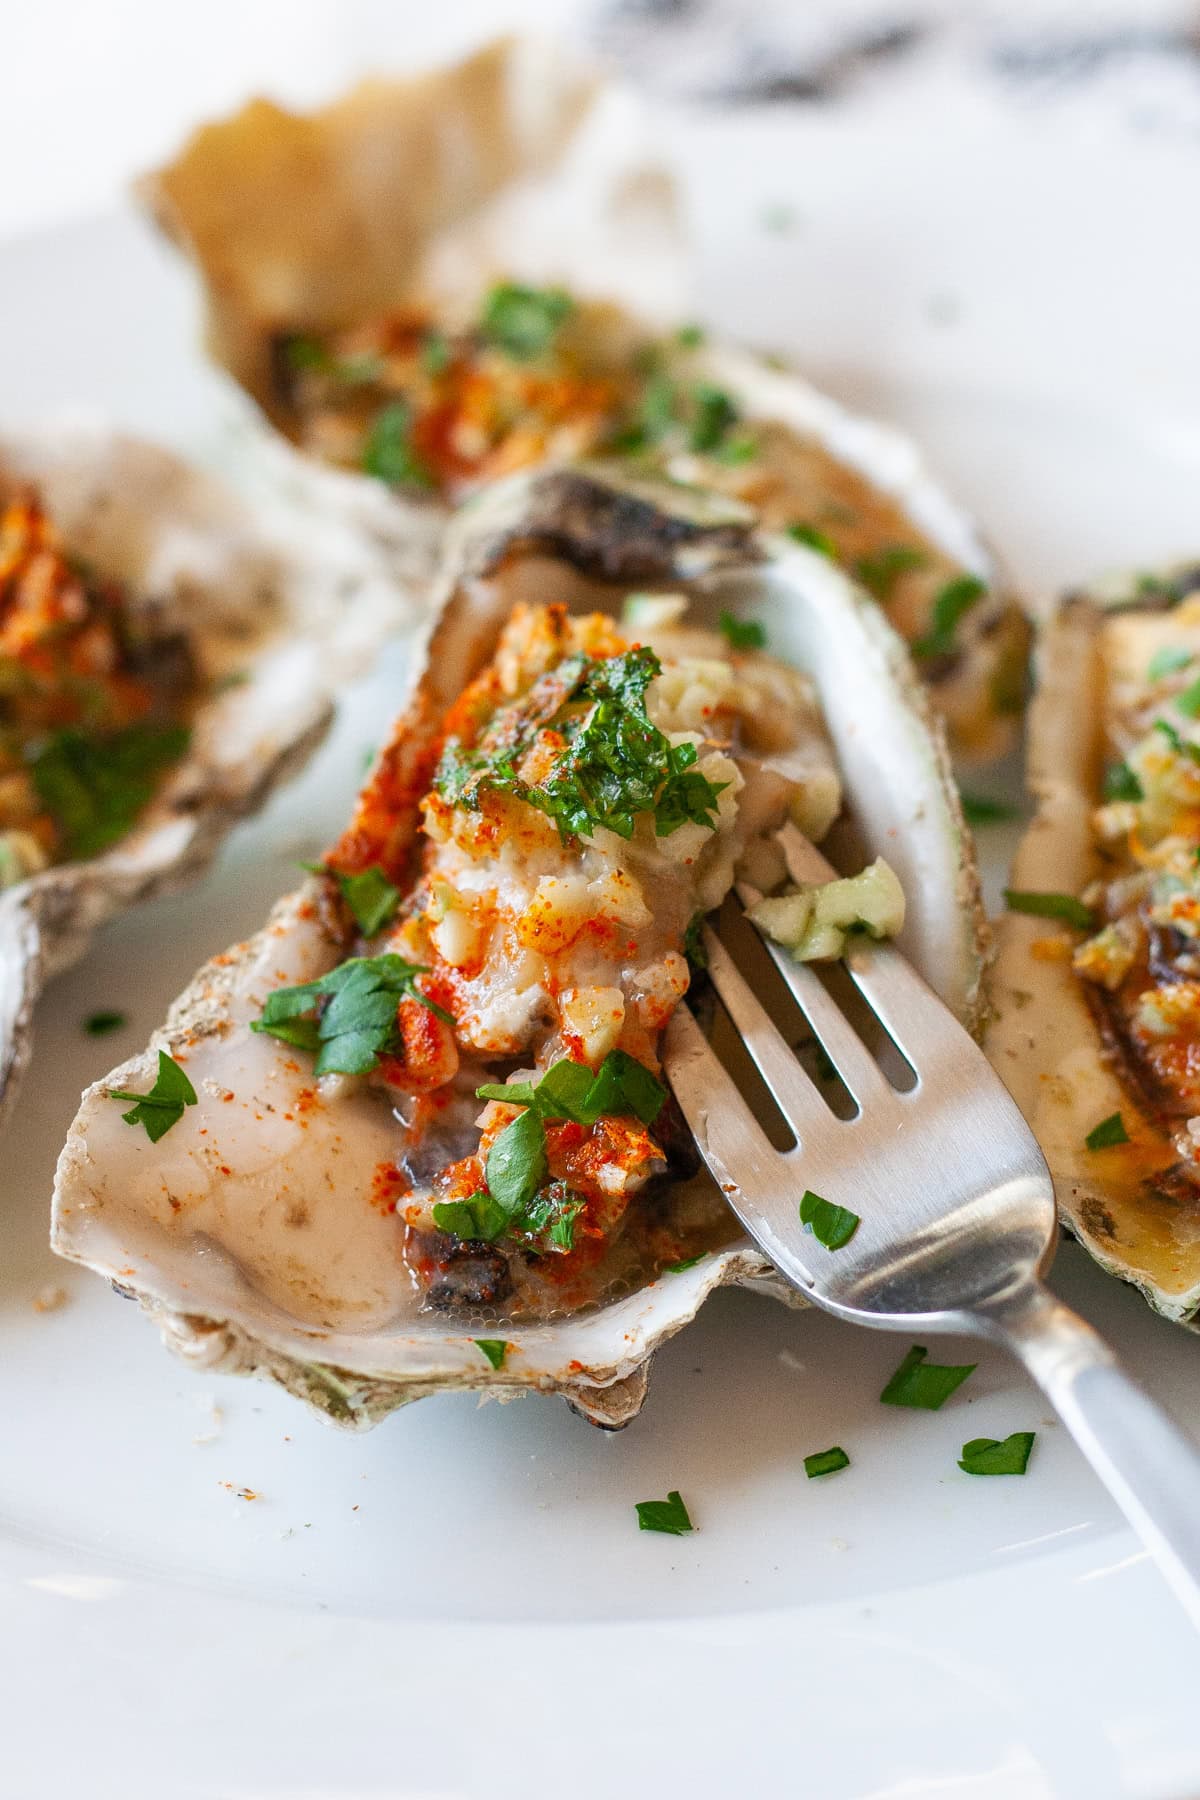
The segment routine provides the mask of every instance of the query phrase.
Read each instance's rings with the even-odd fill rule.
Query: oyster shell
[[[44,982],[82,954],[93,931],[126,905],[184,884],[205,869],[227,831],[302,763],[324,734],[332,715],[332,693],[408,615],[407,604],[373,546],[335,520],[253,512],[221,483],[158,447],[90,425],[0,436],[0,486],[33,485],[71,552],[125,588],[131,612],[152,615],[158,628],[185,637],[198,678],[189,750],[171,768],[127,835],[87,861],[60,862],[0,891],[0,1107],[9,1104],[31,1052],[34,1006]]]
[[[1155,1309],[1178,1322],[1193,1321],[1200,1303],[1200,1185],[1196,1178],[1196,1135],[1188,1132],[1190,1051],[1200,1040],[1200,1016],[1183,1005],[1198,997],[1191,883],[1199,840],[1195,827],[1194,680],[1200,648],[1200,569],[1193,565],[1120,577],[1064,598],[1038,637],[1027,776],[1037,812],[1017,852],[1010,879],[1012,890],[1082,897],[1095,913],[1090,937],[1066,921],[1009,911],[1000,922],[993,988],[996,1015],[985,1038],[988,1053],[1034,1130],[1050,1165],[1063,1221],[1105,1270],[1137,1286]],[[1175,1025],[1144,1022],[1158,994],[1179,1014]]]
[[[306,1124],[290,1104],[267,1115],[265,1081],[296,1085],[288,1044],[246,1030],[269,986],[311,978],[338,962],[313,881],[280,903],[265,931],[202,969],[148,1049],[86,1093],[58,1165],[52,1244],[136,1294],[175,1352],[204,1367],[269,1376],[341,1424],[367,1426],[407,1401],[447,1388],[474,1387],[505,1398],[532,1389],[560,1392],[587,1417],[614,1427],[634,1416],[644,1397],[648,1361],[657,1345],[688,1322],[712,1288],[734,1281],[788,1296],[758,1252],[735,1234],[699,1263],[562,1317],[528,1323],[458,1323],[402,1301],[395,1218],[370,1205],[371,1170],[395,1152],[389,1112],[360,1094]],[[884,850],[911,897],[904,945],[962,1018],[979,1024],[986,938],[972,856],[939,731],[901,645],[878,611],[826,558],[802,546],[757,538],[741,516],[676,490],[622,487],[581,470],[521,476],[466,508],[454,531],[421,677],[388,756],[423,751],[422,720],[435,719],[491,655],[500,621],[518,600],[557,597],[609,605],[632,584],[683,585],[709,615],[750,600],[770,631],[772,652],[808,671],[815,684],[863,845]],[[144,1087],[160,1049],[183,1054],[216,1138],[205,1148],[184,1122],[155,1145],[125,1125],[108,1087]],[[501,1370],[489,1367],[474,1338],[502,1333],[510,1349]]]
[[[204,282],[210,351],[287,440],[350,471],[386,465],[364,449],[370,418],[411,414],[407,390],[361,373],[382,352],[371,323],[402,312],[430,320],[442,357],[479,315],[480,297],[496,279],[561,284],[581,299],[568,329],[578,386],[574,403],[562,397],[570,382],[547,382],[547,421],[530,395],[503,394],[504,439],[489,457],[461,445],[479,439],[480,385],[473,372],[462,392],[462,430],[442,390],[430,400],[428,457],[436,438],[442,471],[418,464],[392,488],[347,471],[343,499],[372,531],[397,544],[425,532],[467,480],[543,460],[572,459],[627,436],[625,413],[609,417],[594,392],[610,380],[631,406],[631,374],[669,347],[671,380],[682,395],[708,392],[757,433],[759,455],[744,465],[713,443],[713,455],[654,450],[671,474],[749,499],[768,528],[805,523],[823,533],[848,566],[863,569],[900,633],[916,645],[959,756],[987,760],[1013,744],[1022,703],[1027,628],[990,551],[902,433],[851,414],[793,372],[728,346],[650,336],[678,325],[683,301],[670,183],[645,161],[621,98],[541,45],[508,40],[419,83],[369,83],[325,110],[297,117],[260,101],[196,134],[173,164],[144,179],[140,192],[164,228],[192,257]],[[307,461],[269,438],[257,445],[263,472],[303,488]],[[319,415],[286,358],[297,347],[331,375]],[[939,596],[967,576],[979,584],[945,631],[937,629]],[[535,79],[541,105],[527,107]]]

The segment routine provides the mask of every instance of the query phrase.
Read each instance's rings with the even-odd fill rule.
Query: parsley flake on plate
[[[375,1067],[380,1056],[394,1052],[400,1043],[396,1014],[400,999],[413,999],[453,1026],[453,1017],[416,987],[416,977],[426,971],[391,952],[377,957],[350,959],[312,982],[277,990],[268,996],[259,1019],[251,1022],[251,1030],[271,1035],[298,1048],[315,1053],[314,1072],[318,1075],[334,1072],[365,1074]]]
[[[963,1445],[958,1467],[967,1474],[979,1476],[1006,1475],[1021,1475],[1025,1473],[1036,1434],[1030,1431],[1012,1433],[1004,1440],[977,1438]]]
[[[811,1479],[837,1472],[849,1466],[851,1461],[843,1448],[836,1446],[819,1453],[813,1453],[804,1457],[804,1466],[807,1477]]]
[[[673,1535],[683,1535],[691,1532],[695,1529],[687,1509],[678,1490],[671,1490],[664,1501],[648,1501],[635,1504],[639,1529]]]
[[[161,1049],[158,1053],[158,1071],[152,1088],[146,1093],[113,1088],[108,1090],[108,1098],[134,1102],[130,1110],[122,1115],[124,1121],[131,1125],[142,1124],[151,1142],[156,1142],[181,1119],[185,1107],[197,1104],[197,1095],[191,1082],[182,1067]]]
[[[824,1247],[832,1252],[844,1247],[854,1235],[861,1221],[859,1215],[818,1195],[811,1190],[807,1190],[799,1204],[799,1215],[803,1225]]]
[[[879,1396],[885,1404],[925,1410],[938,1410],[979,1365],[929,1365],[925,1360],[928,1353],[926,1347],[913,1345]]]
[[[122,1028],[127,1022],[127,1014],[113,1010],[111,1011],[98,1011],[86,1017],[82,1027],[89,1036],[104,1036]]]

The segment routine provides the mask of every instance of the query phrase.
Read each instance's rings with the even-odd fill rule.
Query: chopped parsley
[[[547,1121],[568,1121],[590,1126],[605,1116],[633,1115],[649,1126],[665,1102],[666,1090],[639,1062],[621,1050],[610,1052],[594,1075],[588,1067],[564,1057],[553,1064],[537,1082],[483,1084],[476,1097],[523,1108],[497,1136],[488,1150],[485,1167],[487,1189],[463,1200],[440,1202],[433,1207],[434,1225],[463,1239],[491,1242],[502,1236],[523,1237],[542,1252],[568,1252],[573,1248],[576,1220],[586,1204],[584,1197],[560,1180],[549,1179],[545,1129]]]
[[[1121,1113],[1117,1111],[1107,1117],[1095,1126],[1086,1136],[1085,1143],[1088,1150],[1094,1151],[1126,1144],[1130,1141]]]
[[[679,328],[676,334],[676,341],[679,346],[686,349],[698,348],[704,344],[706,335],[703,328],[699,324],[689,323]]]
[[[351,386],[368,383],[378,379],[382,369],[381,359],[371,351],[340,358],[317,340],[306,336],[297,336],[286,340],[285,355],[290,368],[297,373],[310,372],[326,375]]]
[[[845,1451],[839,1446],[835,1446],[825,1451],[804,1456],[804,1466],[807,1477],[811,1479],[837,1472],[849,1466],[850,1460]]]
[[[31,774],[38,796],[58,828],[67,857],[89,857],[123,838],[153,795],[161,772],[184,753],[191,735],[185,727],[138,724],[102,738],[72,729],[60,731],[44,742],[31,761]]]
[[[504,1365],[509,1347],[506,1340],[495,1340],[482,1339],[473,1341],[494,1370],[500,1370]]]
[[[1184,739],[1174,725],[1166,719],[1154,720],[1153,728],[1163,736],[1174,753],[1186,757],[1194,762],[1200,763],[1200,745]]]
[[[423,372],[434,377],[444,372],[452,360],[452,350],[450,342],[446,335],[436,328],[431,328],[426,332],[422,345],[420,361]]]
[[[324,865],[305,864],[312,872],[327,872],[333,875],[342,896],[363,935],[369,938],[379,932],[394,916],[399,905],[400,894],[377,864],[350,876],[336,870],[325,870]]]
[[[1019,816],[1019,808],[1011,803],[990,797],[963,791],[960,796],[964,819],[973,826],[1010,821]]]
[[[1175,695],[1174,704],[1185,716],[1193,719],[1200,716],[1200,678],[1197,678]]]
[[[88,1016],[83,1022],[83,1028],[88,1035],[97,1036],[104,1036],[124,1027],[127,1022],[127,1015],[121,1011],[98,1011]]]
[[[955,636],[961,620],[988,592],[986,584],[976,576],[967,574],[955,578],[942,587],[934,600],[929,631],[912,645],[914,656],[923,659],[948,654],[955,648]]]
[[[859,1215],[818,1195],[811,1190],[807,1190],[799,1204],[799,1216],[804,1227],[828,1250],[835,1251],[845,1246],[854,1235],[861,1221]]]
[[[531,361],[544,354],[551,346],[560,329],[573,310],[574,302],[565,290],[556,287],[542,289],[510,283],[499,283],[491,289],[485,299],[480,321],[481,332],[487,341],[517,361]]]
[[[1013,1432],[1004,1440],[978,1438],[964,1443],[958,1466],[967,1474],[980,1476],[1003,1475],[1021,1475],[1025,1473],[1036,1435],[1033,1431]]]
[[[878,600],[888,600],[897,581],[906,573],[925,566],[927,558],[924,552],[914,546],[898,544],[884,546],[877,552],[857,558],[854,571],[857,578]]]
[[[927,1410],[938,1410],[975,1369],[977,1365],[934,1365],[926,1363],[927,1349],[913,1345],[881,1393],[880,1398],[884,1404]]]
[[[786,535],[795,541],[803,544],[831,560],[835,560],[837,556],[836,546],[828,534],[813,524],[802,522],[795,522],[787,526]]]
[[[702,1252],[696,1255],[668,1265],[664,1265],[662,1272],[671,1274],[684,1272],[689,1269],[696,1266],[706,1259],[708,1252]]]
[[[726,392],[708,383],[699,383],[691,390],[692,416],[688,446],[691,451],[700,454],[712,453],[721,446],[731,428],[740,421],[736,405]]]
[[[656,1532],[673,1535],[684,1535],[695,1530],[689,1514],[678,1490],[671,1490],[665,1501],[651,1501],[636,1503],[635,1508],[638,1518],[639,1530]]]
[[[721,629],[721,635],[732,650],[762,650],[767,646],[767,628],[756,619],[735,619],[731,612],[723,612],[717,622]]]
[[[1012,890],[1005,888],[1004,893],[1005,904],[1010,911],[1041,917],[1060,920],[1080,930],[1090,930],[1094,923],[1092,910],[1075,896],[1063,893]]]
[[[1147,667],[1147,678],[1151,681],[1157,681],[1188,666],[1193,659],[1190,651],[1181,647],[1164,646],[1155,652],[1151,658]]]
[[[108,1090],[108,1098],[134,1102],[130,1110],[122,1115],[124,1122],[134,1126],[142,1124],[151,1142],[156,1142],[182,1118],[185,1107],[197,1104],[197,1093],[183,1068],[161,1049],[158,1053],[158,1071],[152,1088],[145,1094],[114,1088]]]
[[[644,692],[662,667],[652,650],[642,647],[611,658],[572,657],[547,677],[555,704],[548,717],[532,711],[531,730],[491,752],[465,751],[455,739],[447,745],[433,782],[440,796],[456,805],[477,806],[481,788],[515,795],[555,820],[562,838],[606,828],[626,839],[632,838],[639,814],[653,815],[657,836],[667,836],[689,821],[714,829],[718,798],[725,784],[713,784],[694,768],[698,750],[690,743],[675,745],[647,717]],[[524,745],[543,726],[552,724],[566,738],[566,747],[542,781],[530,785],[517,775],[515,765]]]
[[[352,958],[312,982],[277,990],[268,997],[259,1020],[252,1021],[251,1030],[272,1035],[298,1048],[315,1053],[314,1072],[318,1075],[334,1072],[364,1074],[375,1068],[380,1057],[400,1049],[396,1012],[401,998],[416,1000],[452,1026],[454,1017],[418,990],[415,978],[425,970],[392,953],[369,958]]]
[[[703,931],[706,915],[701,911],[697,911],[690,919],[683,937],[682,950],[686,960],[694,970],[705,970],[708,965],[708,957],[703,941]]]
[[[395,401],[384,407],[374,419],[363,449],[362,466],[365,472],[393,486],[428,488],[433,485],[432,477],[412,446],[412,411],[405,401]]]
[[[1123,760],[1108,767],[1105,773],[1103,787],[1104,798],[1108,801],[1141,801],[1144,797],[1143,788],[1137,775]]]

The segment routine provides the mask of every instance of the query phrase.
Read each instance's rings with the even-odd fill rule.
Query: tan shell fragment
[[[988,1054],[1031,1125],[1051,1167],[1062,1220],[1106,1271],[1137,1286],[1156,1311],[1177,1322],[1190,1323],[1200,1305],[1200,1207],[1188,1209],[1184,1202],[1141,1182],[1122,1150],[1088,1151],[1085,1137],[1099,1122],[1120,1111],[1131,1137],[1139,1135],[1137,1096],[1117,1076],[1069,954],[1078,936],[1058,921],[1007,912],[997,926],[997,960],[992,983],[996,1015],[984,1041]],[[1091,818],[1100,801],[1106,754],[1104,681],[1099,636],[1110,609],[1131,610],[1135,576],[1090,593],[1072,594],[1059,606],[1040,635],[1036,657],[1037,686],[1030,713],[1027,780],[1037,811],[1016,855],[1009,883],[1015,890],[1079,894],[1104,872],[1095,848]],[[1162,596],[1141,603],[1148,612],[1163,611]],[[1147,1120],[1142,1128],[1148,1141],[1161,1135]]]
[[[366,1427],[405,1402],[444,1389],[470,1387],[506,1398],[531,1389],[561,1393],[583,1414],[610,1427],[625,1423],[641,1406],[651,1353],[690,1320],[713,1288],[732,1281],[792,1298],[729,1218],[729,1247],[589,1311],[544,1323],[474,1326],[432,1311],[398,1313],[396,1221],[369,1205],[370,1172],[395,1144],[389,1112],[360,1097],[337,1102],[305,1136],[262,1103],[287,1066],[288,1046],[248,1030],[269,980],[311,978],[340,959],[309,885],[281,901],[264,933],[203,968],[149,1048],[86,1093],[58,1164],[53,1247],[135,1292],[175,1352],[208,1368],[267,1375],[340,1424]],[[964,1018],[979,1020],[985,939],[972,858],[941,740],[902,647],[877,610],[823,557],[805,548],[762,544],[738,517],[701,499],[682,512],[680,490],[620,487],[580,470],[518,477],[464,512],[449,548],[438,617],[404,721],[384,755],[417,752],[431,721],[489,656],[501,622],[517,599],[539,597],[612,605],[632,586],[688,587],[700,616],[751,598],[777,652],[811,670],[866,844],[885,849],[911,892],[909,950]],[[156,1145],[124,1125],[106,1087],[146,1085],[162,1047],[185,1060],[201,1098],[193,1114],[221,1132],[243,1104],[258,1119],[255,1175],[247,1191],[254,1224],[236,1256],[220,1235],[224,1189],[209,1165],[237,1160],[212,1142],[202,1150],[187,1116]],[[280,1186],[304,1163],[306,1228],[314,1248],[278,1257],[270,1235],[286,1203]],[[503,1368],[493,1371],[473,1341],[478,1330],[509,1343]],[[266,1131],[280,1147],[278,1160],[263,1162]]]
[[[250,509],[222,484],[161,448],[93,426],[0,436],[0,491],[16,482],[35,484],[69,548],[101,574],[123,582],[132,608],[187,636],[203,684],[189,747],[129,833],[110,849],[86,861],[60,863],[0,892],[0,1110],[11,1101],[32,1049],[33,1007],[45,981],[82,955],[94,930],[126,905],[186,885],[206,868],[226,833],[301,765],[329,727],[333,693],[408,616],[407,604],[375,547],[332,517],[317,523],[279,507],[271,512]]]

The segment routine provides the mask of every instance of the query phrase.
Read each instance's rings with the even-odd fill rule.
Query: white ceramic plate
[[[168,1359],[134,1309],[44,1248],[52,1165],[81,1086],[140,1041],[203,956],[252,929],[304,857],[336,832],[370,744],[389,718],[404,654],[400,646],[346,708],[337,733],[308,775],[233,839],[204,888],[124,917],[43,1000],[35,1063],[5,1141],[0,1314],[0,1789],[17,1797],[203,1796],[218,1800],[500,1800],[526,1794],[864,1797],[1189,1796],[1200,1790],[1196,1640],[1045,1405],[997,1353],[937,1416],[882,1409],[876,1398],[904,1343],[725,1293],[659,1357],[645,1414],[620,1437],[595,1433],[553,1399],[479,1410],[468,1396],[421,1403],[364,1439],[336,1434],[269,1387],[196,1377]],[[844,397],[889,412],[913,429],[1034,588],[1106,563],[1197,549],[1200,428],[1194,307],[1200,256],[1177,221],[1194,218],[1195,155],[1136,141],[1097,146],[985,108],[953,120],[929,116],[899,132],[884,106],[672,127],[691,168],[708,315],[760,342],[793,346]],[[0,396],[13,419],[79,401],[191,449],[218,450],[220,394],[191,351],[190,303],[180,275],[131,219],[114,217],[8,247],[0,256]],[[1200,1430],[1200,1341],[1167,1326],[1068,1247],[1054,1279],[1179,1416]],[[972,1481],[954,1466],[965,1438],[1038,1430],[1025,1480]],[[636,1532],[633,1502],[680,1487],[701,1529],[682,1541]],[[801,1457],[838,1442],[853,1459],[844,1475],[808,1483]],[[116,1006],[132,1015],[123,1035],[97,1043],[79,1029],[87,1012]],[[786,201],[797,221],[786,235],[764,229],[764,210]],[[45,1287],[62,1287],[65,1305],[37,1311]],[[992,832],[993,879],[1009,834]]]

